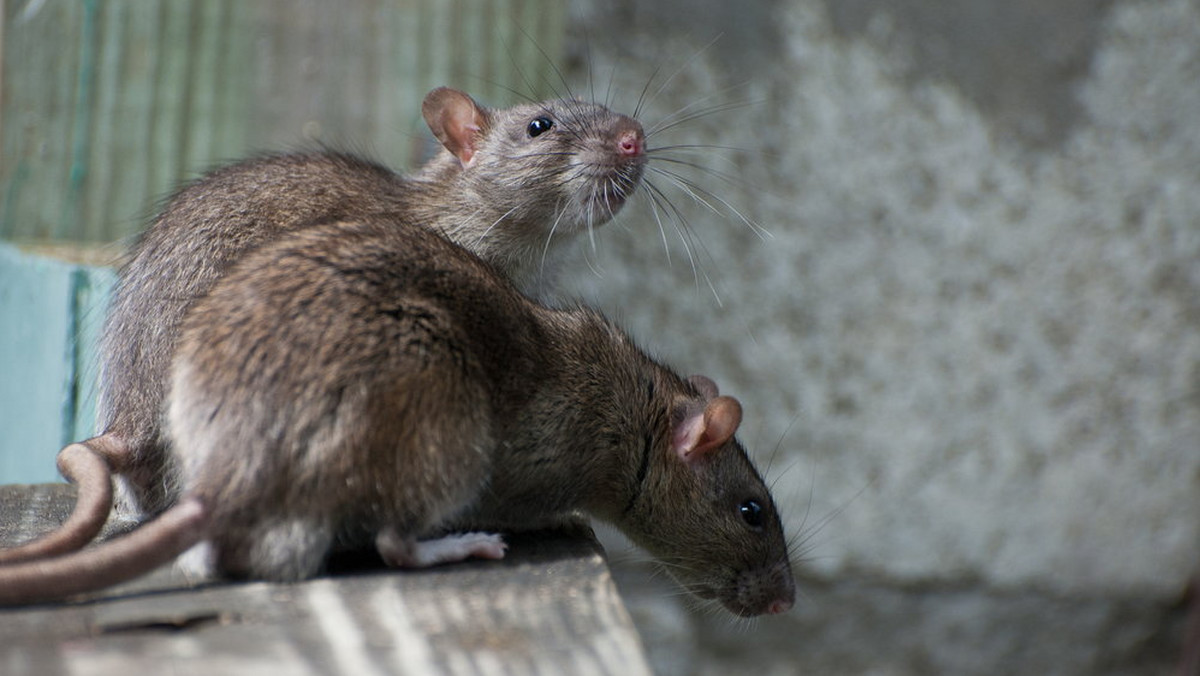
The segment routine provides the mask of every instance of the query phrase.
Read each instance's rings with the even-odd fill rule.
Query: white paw
[[[379,552],[389,566],[408,568],[422,568],[440,564],[461,561],[469,558],[500,559],[504,557],[507,546],[499,534],[472,532],[448,535],[441,538],[420,541],[404,538],[389,530],[381,532],[376,542]]]

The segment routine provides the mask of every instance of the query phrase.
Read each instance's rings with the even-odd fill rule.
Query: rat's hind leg
[[[459,533],[428,540],[418,540],[414,537],[402,535],[392,528],[384,528],[376,537],[376,548],[388,566],[407,568],[422,568],[445,563],[461,561],[472,557],[490,559],[503,559],[507,547],[499,534],[476,532]]]
[[[333,528],[329,524],[310,517],[291,517],[222,534],[213,540],[213,554],[216,572],[230,576],[282,582],[292,582],[314,577],[322,570],[334,540]]]

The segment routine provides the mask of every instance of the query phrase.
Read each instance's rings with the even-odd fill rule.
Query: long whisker
[[[789,542],[789,551],[794,547],[802,547],[806,544],[811,542],[813,538],[817,535],[833,520],[839,516],[864,493],[874,482],[873,480],[868,482],[853,495],[850,499],[816,522],[812,527],[807,530],[802,530],[798,531],[798,539],[794,542]]]
[[[673,202],[656,186],[648,180],[642,180],[648,191],[657,195],[668,208],[666,212],[675,215],[670,220],[680,239],[683,244],[693,271],[693,275],[698,286],[701,277],[709,288],[718,306],[723,308],[723,301],[708,272],[698,265],[692,247],[698,247],[712,258],[704,246],[703,242],[693,239],[690,232],[680,224],[687,223],[686,219]]]
[[[534,47],[550,67],[562,85],[569,98],[574,98],[575,96],[569,84],[561,71],[553,59],[545,51],[537,41],[522,27],[518,25],[518,29]],[[552,83],[546,83],[553,91],[555,89]]]
[[[644,105],[647,101],[646,99],[650,86],[662,68],[661,63],[654,68],[641,91],[637,100],[632,114],[635,119],[639,117]]]
[[[718,105],[684,115],[680,113],[690,107],[694,107],[696,102],[686,106],[678,112],[658,123],[646,132],[647,137],[651,137],[665,131],[690,122],[717,114],[760,105],[764,101],[738,101]]]
[[[505,52],[511,65],[524,84],[528,89],[528,94],[523,93],[502,84],[499,85],[502,89],[524,100],[531,102],[535,100],[538,90],[522,67],[515,54],[513,45],[501,35],[500,39],[505,48]],[[526,39],[531,39],[527,32],[525,35]]]
[[[671,254],[666,232],[663,225],[658,203],[658,199],[652,190],[648,192],[650,201],[649,202],[652,214],[659,230],[667,261],[668,267],[672,266]]]
[[[772,467],[782,447],[784,439],[788,436],[799,418],[799,413],[795,413],[784,430],[781,434],[775,445],[764,469],[764,473],[771,474]]]
[[[657,148],[647,151],[647,156],[650,161],[688,167],[720,179],[727,184],[738,187],[747,187],[746,183],[741,177],[722,170],[713,168],[694,160],[667,155],[666,152],[677,152],[681,150],[687,151],[692,149],[723,150],[741,152],[742,149],[725,146],[711,146],[696,145],[692,146],[677,146],[662,148]],[[739,167],[732,158],[718,157],[733,168]]]
[[[647,167],[672,181],[689,196],[715,214],[724,215],[720,210],[713,206],[710,200],[720,203],[734,215],[762,240],[770,239],[774,236],[760,225],[748,218],[728,201],[712,192],[697,185],[678,173],[657,167]]]
[[[477,239],[475,243],[477,249],[487,235],[505,219],[517,210],[518,206],[515,206],[503,214],[484,230]]]
[[[666,87],[689,66],[708,50],[723,36],[720,32],[707,43],[701,47],[687,59],[679,65],[674,72],[666,78],[651,97],[645,101],[646,105],[650,105],[659,96],[665,91]],[[641,99],[639,99],[639,104],[636,110],[640,113],[641,107]],[[656,68],[655,75],[658,72]]]
[[[556,210],[558,211],[558,215],[555,219],[547,235],[545,244],[543,250],[540,265],[541,272],[545,273],[545,264],[552,239],[558,226],[566,212],[566,209],[560,209],[556,205]]]

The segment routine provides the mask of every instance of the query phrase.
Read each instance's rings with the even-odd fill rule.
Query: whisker
[[[684,115],[680,114],[700,102],[693,102],[676,113],[671,114],[675,119],[668,117],[651,127],[645,134],[648,138],[668,130],[693,121],[718,114],[761,105],[765,101],[740,101],[725,103]]]
[[[557,204],[556,209],[558,213],[547,235],[545,244],[543,250],[540,265],[540,271],[544,273],[549,248],[553,237],[558,226],[566,212],[565,208],[561,210]]]
[[[796,467],[799,465],[800,460],[798,459],[789,463],[780,474],[772,479],[768,485],[769,489],[773,492],[775,487],[780,479],[781,479],[789,473]]]
[[[725,199],[714,193],[693,183],[683,176],[677,173],[657,167],[647,167],[670,180],[686,194],[715,214],[721,216],[726,215],[711,204],[710,200],[718,202],[727,209],[763,241],[773,238],[772,234],[762,226],[751,220]]]
[[[679,221],[683,219],[683,215],[664,193],[651,182],[644,181],[648,190],[653,193],[663,201],[669,208],[668,214],[674,214],[675,218],[668,218],[675,230],[679,234],[692,269],[697,285],[699,284],[699,278],[695,259],[688,238],[679,226]]]
[[[812,512],[812,508],[815,492],[815,478],[816,474],[814,471],[810,477],[810,487],[804,515],[797,530],[797,534],[802,537],[806,530],[808,519]],[[791,543],[788,545],[790,550]]]
[[[789,435],[799,417],[799,413],[795,413],[784,430],[781,434],[773,449],[771,454],[768,459],[767,464],[763,473],[769,474],[778,454],[782,447],[784,439]]]
[[[583,27],[584,35],[583,41],[585,53],[585,62],[587,70],[587,84],[592,102],[596,100],[595,93],[595,85],[593,75],[593,63],[591,53],[591,42],[586,27]]]
[[[733,147],[695,145],[697,146],[679,146],[664,148],[658,148],[647,151],[647,157],[650,162],[671,164],[690,168],[715,177],[730,185],[741,188],[749,187],[743,178],[730,172],[714,168],[693,160],[665,155],[661,151],[675,152],[679,149],[686,149],[690,148],[701,149],[726,150],[741,152],[741,150]],[[740,169],[739,165],[731,159],[725,158],[719,158],[733,169]]]
[[[693,247],[706,255],[710,261],[716,261],[702,240],[695,239],[687,227],[687,219],[675,204],[655,185],[651,181],[643,179],[648,191],[656,193],[669,208],[666,212],[674,217],[669,219],[683,244],[690,263],[697,286],[702,278],[712,294],[719,308],[724,306],[721,296],[707,270],[698,265],[693,251]]]
[[[533,46],[543,58],[558,78],[564,89],[569,97],[574,98],[574,94],[569,84],[561,71],[553,59],[545,51],[537,41],[522,27],[518,25],[518,29]],[[554,92],[556,90],[551,82],[545,82]]]
[[[668,267],[672,267],[672,262],[670,250],[666,232],[664,228],[659,210],[658,197],[653,191],[647,191],[650,201],[650,205],[652,214],[659,230],[667,261]]]
[[[475,246],[478,247],[491,231],[505,219],[517,210],[518,206],[515,206],[503,214],[498,218],[482,232],[475,242]]]
[[[678,68],[668,76],[649,99],[645,101],[646,105],[650,105],[660,95],[665,91],[666,87],[688,67],[715,44],[722,36],[720,33],[715,36],[706,44],[701,47],[687,59],[680,64]],[[639,104],[636,109],[640,113],[642,99],[639,99]],[[653,73],[657,74],[658,68]]]
[[[531,102],[536,100],[538,89],[533,83],[516,57],[513,45],[501,35],[499,38],[504,47],[507,56],[511,65],[529,91],[528,95],[507,86],[500,84],[501,89],[505,90],[521,99]],[[531,39],[527,32],[525,35],[526,39]]]
[[[615,80],[616,70],[615,67],[610,69],[608,82],[605,95],[604,103],[605,107],[611,107],[613,104],[613,95]],[[635,118],[637,117],[636,113],[631,116]]]
[[[660,62],[654,69],[644,85],[636,102],[632,115],[635,119],[639,117],[645,103],[647,94],[650,86],[660,71],[662,66]]]
[[[690,223],[680,210],[667,198],[668,203],[671,204],[672,209],[678,217],[678,221],[686,230],[689,241],[694,242],[698,249],[707,257],[708,261],[715,264],[716,258],[712,255],[704,241],[694,236],[690,228]],[[646,181],[647,185],[653,186],[653,183]],[[654,186],[655,189],[661,193],[661,190]]]
[[[601,279],[605,277],[605,273],[601,267],[599,267],[599,260],[594,260],[584,252],[584,260],[590,271],[594,276]]]
[[[821,532],[831,521],[839,516],[869,488],[874,483],[873,480],[867,483],[848,500],[842,505],[838,507],[815,523],[811,528],[806,531],[803,529],[797,532],[798,538],[794,543],[789,543],[789,551],[793,545],[802,547],[807,544],[811,544],[813,538]]]

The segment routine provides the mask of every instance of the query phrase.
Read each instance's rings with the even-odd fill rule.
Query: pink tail
[[[69,444],[58,453],[58,465],[60,472],[78,488],[77,502],[68,520],[56,530],[26,544],[0,551],[0,565],[54,556],[81,549],[94,539],[103,527],[112,508],[112,495],[111,470],[103,452],[117,448],[120,443],[106,436],[101,436],[79,443]]]
[[[58,600],[80,593],[97,590],[138,577],[170,561],[203,539],[207,515],[199,499],[190,498],[182,501],[156,519],[140,527],[131,533],[95,547],[58,557],[0,567],[0,605],[18,605]]]

